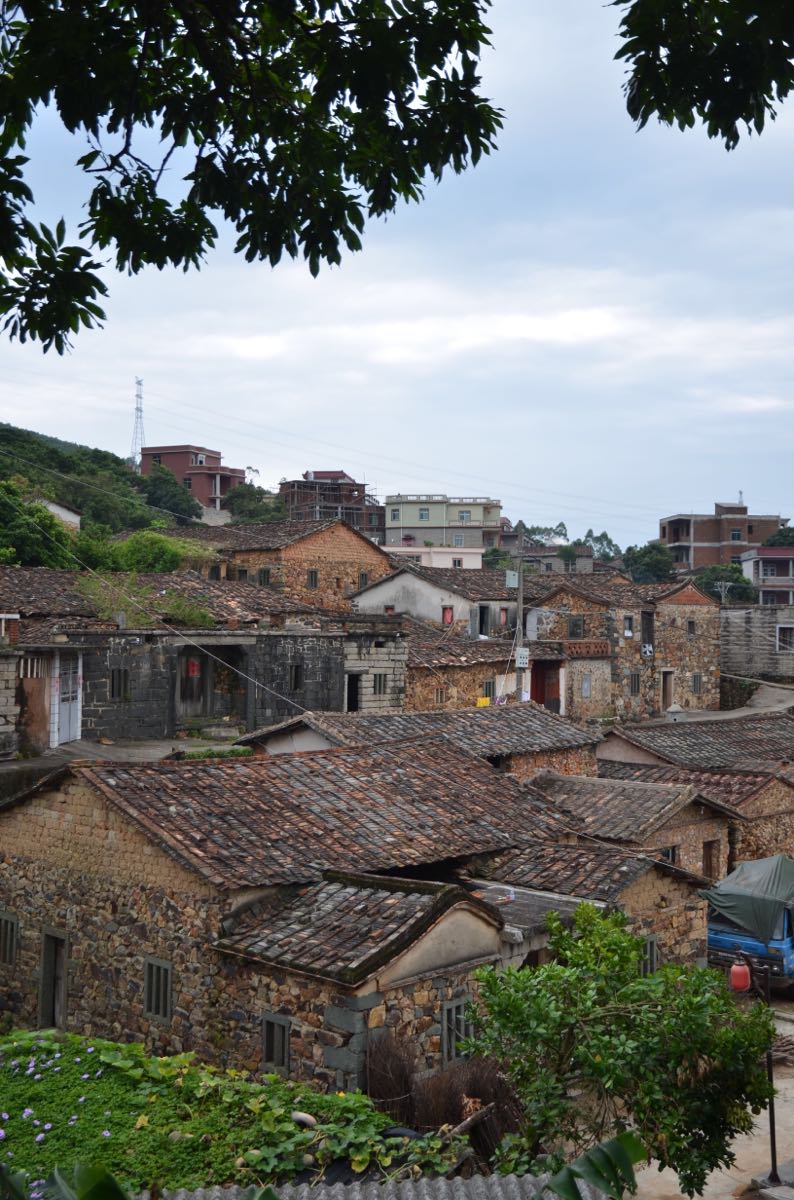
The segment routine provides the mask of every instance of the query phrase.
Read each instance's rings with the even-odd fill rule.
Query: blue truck
[[[791,917],[794,906],[794,861],[783,854],[744,863],[718,884],[700,893],[709,903],[708,930],[708,958],[710,964],[727,967],[746,956],[754,967],[769,968],[771,986],[779,988],[794,988],[794,922]]]

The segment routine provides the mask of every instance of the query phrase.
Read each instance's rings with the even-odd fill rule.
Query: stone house
[[[667,584],[639,585],[616,573],[595,573],[588,579],[569,580],[530,601],[526,615],[526,631],[530,642],[550,642],[561,648],[566,660],[561,692],[561,712],[575,719],[637,720],[664,713],[674,704],[682,708],[711,709],[719,707],[720,655],[719,604],[689,581]]]
[[[36,568],[0,568],[0,604],[13,595],[22,614],[16,639],[15,732],[21,749],[38,752],[83,738],[167,738],[184,729],[224,727],[240,731],[285,718],[308,707],[370,711],[400,707],[404,702],[406,646],[399,621],[320,613],[269,588],[237,581],[208,581],[195,574],[138,575],[135,594],[146,598],[140,608],[151,624],[137,629],[97,617],[92,601],[80,591],[80,573]],[[177,628],[173,618],[162,617],[172,596],[188,601],[195,611],[205,613],[201,629]],[[119,604],[131,584],[123,575],[119,578]]]
[[[357,612],[374,614],[393,613],[407,615],[435,625],[450,632],[474,637],[498,635],[515,629],[517,609],[517,587],[507,587],[505,570],[426,567],[416,564],[404,564],[384,577],[371,581],[356,592],[352,602]]]
[[[511,703],[515,701],[516,679],[512,642],[506,638],[478,638],[464,637],[415,618],[402,617],[403,625],[408,641],[405,711],[425,711],[433,709],[460,709],[485,703]],[[535,668],[539,672],[547,664],[559,671],[563,664],[561,651],[548,644],[534,644],[528,648]],[[548,707],[556,712],[554,705],[549,703]]]
[[[742,862],[782,853],[794,858],[794,773],[786,766],[764,770],[741,768],[711,770],[667,764],[638,764],[602,760],[599,764],[599,775],[603,777],[669,784],[685,784],[694,786],[700,795],[709,796],[734,809],[739,817],[730,823],[729,872]]]
[[[160,1052],[196,1051],[202,1057],[250,1069],[277,1070],[345,1089],[363,1084],[368,1037],[390,1027],[414,1042],[429,1069],[454,1058],[476,967],[523,958],[521,932],[505,930],[501,914],[442,875],[473,855],[509,849],[530,831],[532,838],[555,837],[560,827],[543,798],[527,794],[522,785],[442,741],[208,764],[173,762],[67,768],[0,807],[0,918],[4,923],[4,961],[0,962],[0,1012],[23,1024],[55,1025],[120,1040],[135,1039]]]
[[[706,964],[707,905],[697,894],[705,879],[668,862],[606,845],[547,843],[506,852],[493,858],[487,869],[489,879],[508,886],[508,895],[499,908],[506,922],[515,924],[510,894],[522,888],[564,897],[571,896],[626,913],[632,932],[646,940],[646,962],[649,969],[668,961],[694,961]],[[541,948],[534,961],[543,961],[544,955]],[[487,899],[495,899],[486,889],[482,895]]]
[[[372,715],[307,712],[272,727],[259,729],[238,739],[237,744],[250,746],[256,755],[279,755],[297,751],[401,743],[407,739],[442,738],[467,756],[475,755],[507,774],[521,780],[531,779],[539,770],[550,769],[569,774],[595,775],[597,767],[595,749],[600,737],[596,732],[582,729],[529,701],[525,704],[452,711],[410,712]]]
[[[215,560],[204,565],[201,571],[211,579],[233,579],[274,588],[291,600],[338,612],[350,612],[350,597],[361,588],[391,572],[393,565],[388,554],[369,538],[342,520],[330,519],[318,521],[283,521],[261,524],[216,527],[197,524],[180,527],[172,532],[181,540],[196,541],[216,554]]]
[[[698,791],[692,784],[672,784],[608,778],[583,778],[546,771],[533,777],[531,783],[553,806],[560,819],[580,836],[594,837],[600,841],[630,847],[702,877],[719,880],[728,872],[730,822],[740,819],[736,809]]]

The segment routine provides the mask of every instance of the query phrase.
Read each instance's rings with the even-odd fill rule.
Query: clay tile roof
[[[512,658],[513,648],[509,639],[497,639],[470,638],[453,634],[450,630],[443,630],[415,618],[404,616],[402,620],[404,629],[408,637],[408,666],[415,668],[459,667],[492,662],[509,665]],[[542,643],[534,642],[529,644],[530,657],[556,660],[564,658],[558,643]]]
[[[474,897],[490,905],[498,911],[507,925],[519,927],[526,934],[544,932],[547,928],[546,920],[548,913],[554,911],[564,920],[570,921],[582,899],[561,899],[559,895],[544,894],[542,890],[534,890],[487,880],[476,879],[464,881]]]
[[[418,737],[443,737],[465,752],[483,757],[572,749],[595,745],[602,736],[597,732],[586,730],[532,702],[517,705],[494,705],[477,709],[423,712],[394,712],[377,714],[308,712],[282,723],[243,735],[236,744],[266,743],[271,734],[302,726],[314,729],[335,745],[359,746],[397,742]]]
[[[671,866],[641,855],[631,855],[610,846],[561,844],[539,844],[507,852],[496,857],[489,872],[493,879],[505,883],[607,903],[615,903],[625,888],[648,871],[653,869],[669,871]],[[697,877],[673,867],[671,873],[698,881]],[[506,921],[512,923],[508,911],[502,910]]]
[[[37,567],[0,566],[0,609],[13,610],[23,616],[94,616],[94,611],[89,601],[80,594],[76,587],[80,572]]]
[[[205,579],[195,572],[172,572],[168,573],[142,573],[137,576],[138,583],[153,590],[157,594],[176,593],[195,602],[208,610],[215,621],[224,622],[235,619],[243,623],[254,623],[266,616],[287,614],[316,613],[320,611],[286,596],[275,589],[249,582],[227,580],[213,581]]]
[[[413,942],[446,911],[462,904],[476,908],[498,927],[502,923],[499,915],[472,901],[462,888],[452,885],[369,876],[348,876],[328,875],[323,881],[283,890],[256,905],[237,922],[232,932],[219,941],[219,949],[262,960],[284,969],[297,969],[349,983],[358,982]]]
[[[288,520],[257,524],[213,526],[196,523],[162,530],[162,534],[184,540],[197,541],[211,549],[222,551],[267,550],[280,549],[315,534],[339,525],[344,525],[387,558],[386,552],[347,523],[336,518],[308,521]],[[129,537],[133,531],[127,531],[119,537]]]
[[[714,769],[741,767],[758,770],[783,762],[794,762],[794,715],[788,712],[708,721],[687,721],[622,727],[619,736],[669,762],[687,766]]]
[[[92,784],[183,864],[205,876],[222,889],[310,882],[329,869],[375,872],[457,858],[502,849],[527,837],[556,836],[561,826],[549,803],[515,781],[440,739],[379,747],[281,755],[250,760],[203,763],[168,761],[135,765],[119,764],[75,768],[76,775]]]
[[[671,785],[578,776],[566,776],[544,772],[532,778],[532,786],[559,807],[561,814],[571,814],[578,832],[612,841],[641,844],[661,825],[686,805],[698,801],[726,815],[735,815],[733,811],[713,800],[699,795],[691,785]]]
[[[391,579],[403,574],[413,575],[445,591],[453,593],[471,602],[486,601],[517,601],[517,589],[506,587],[506,573],[504,569],[475,569],[428,567],[398,560],[394,571],[361,589],[356,595],[365,593]],[[559,576],[553,581],[542,575],[532,575],[526,574],[524,582],[525,601],[536,595],[544,595],[560,586]]]
[[[625,763],[602,760],[598,763],[599,777],[662,784],[688,784],[694,786],[700,796],[707,796],[727,805],[738,809],[759,790],[775,778],[775,772],[756,772],[748,770],[709,770],[669,764],[643,764]]]

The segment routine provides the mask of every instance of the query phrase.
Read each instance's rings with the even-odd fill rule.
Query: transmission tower
[[[145,437],[143,419],[143,380],[136,377],[135,410],[135,421],[132,439],[130,461],[134,470],[140,473],[141,465],[141,449],[145,442]]]

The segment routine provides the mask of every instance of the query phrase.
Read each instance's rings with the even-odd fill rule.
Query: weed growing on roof
[[[44,1180],[56,1166],[69,1169],[77,1162],[106,1167],[132,1192],[152,1188],[194,1188],[231,1183],[245,1185],[289,1180],[305,1170],[318,1177],[334,1159],[347,1159],[356,1172],[376,1167],[385,1173],[404,1163],[406,1169],[446,1171],[458,1160],[461,1144],[433,1136],[411,1142],[382,1135],[389,1122],[362,1093],[321,1094],[310,1087],[267,1075],[256,1081],[242,1072],[218,1070],[195,1062],[189,1053],[162,1059],[146,1055],[141,1045],[124,1045],[52,1031],[34,1031],[0,1037],[0,1161],[14,1171],[25,1171],[31,1181]],[[316,1125],[307,1127],[292,1119],[296,1109],[316,1119]]]

